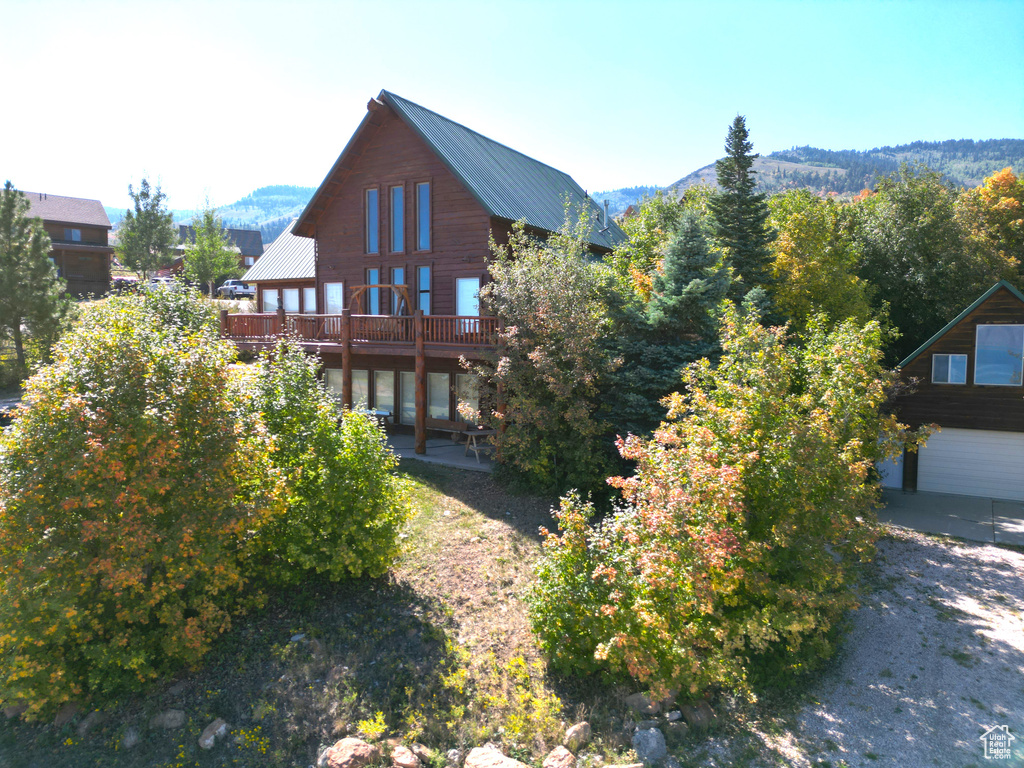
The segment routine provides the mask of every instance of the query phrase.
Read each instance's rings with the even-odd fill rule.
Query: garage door
[[[919,451],[918,490],[1006,499],[1024,500],[1024,434],[1004,432],[945,428],[928,437],[927,444]]]

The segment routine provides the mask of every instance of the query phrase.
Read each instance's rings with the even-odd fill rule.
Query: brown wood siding
[[[305,311],[304,298],[302,289],[308,287],[315,287],[315,281],[311,279],[299,281],[270,281],[252,282],[251,284],[255,286],[257,295],[256,312],[263,312],[263,296],[262,291],[265,289],[279,289],[279,302],[281,299],[280,289],[288,288],[299,288],[300,313]],[[322,308],[322,297],[318,296],[317,313],[323,313]]]
[[[110,253],[100,252],[78,251],[71,248],[63,248],[59,246],[51,250],[50,255],[67,284],[67,293],[73,296],[80,297],[88,295],[101,296],[110,291]]]
[[[108,230],[104,228],[67,224],[68,225],[49,222],[44,222],[44,229],[53,241],[65,241],[65,229],[79,229],[81,232],[81,243],[93,245],[108,245]]]
[[[347,307],[353,286],[365,284],[365,269],[379,268],[382,282],[389,282],[391,267],[404,267],[411,292],[416,290],[414,269],[418,266],[432,266],[431,314],[455,314],[455,277],[484,276],[491,220],[481,206],[419,137],[389,109],[385,112],[381,126],[366,128],[372,133],[362,154],[353,160],[353,166],[317,221],[317,236],[319,301],[323,301],[323,282],[345,281]],[[431,250],[415,251],[416,218],[415,184],[426,181],[431,183]],[[379,254],[365,254],[364,199],[367,188],[379,189]],[[390,189],[394,186],[404,186],[404,241],[402,253],[391,253],[390,232]],[[361,308],[352,307],[353,312],[362,312]]]
[[[900,373],[904,380],[918,379],[915,393],[897,399],[898,412],[901,420],[915,427],[924,424],[935,423],[945,427],[1019,432],[1024,430],[1024,386],[979,386],[974,384],[976,326],[990,324],[1024,324],[1024,304],[1008,290],[1000,288],[976,309],[908,364]],[[967,356],[967,381],[965,385],[935,384],[931,383],[932,355],[937,354],[963,354]]]

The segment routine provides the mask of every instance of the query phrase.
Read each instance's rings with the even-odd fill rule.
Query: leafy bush
[[[91,309],[56,347],[55,362],[32,377],[26,387],[26,406],[0,442],[0,702],[30,704],[29,715],[69,700],[81,701],[141,685],[183,664],[195,664],[228,626],[241,598],[244,581],[237,557],[240,539],[271,510],[274,482],[260,431],[240,432],[227,376],[233,350],[216,339],[216,317],[205,302],[192,293],[161,292],[150,296],[120,296]]]
[[[891,375],[880,368],[880,330],[874,322],[861,329],[849,321],[827,334],[822,321],[811,321],[806,347],[786,346],[784,329],[768,329],[728,308],[723,326],[724,356],[716,370],[705,360],[691,367],[684,380],[689,394],[669,397],[670,418],[648,443],[632,436],[619,444],[623,456],[638,462],[634,476],[609,480],[624,493],[625,504],[606,520],[591,526],[592,508],[569,496],[558,513],[562,535],[548,534],[531,601],[531,619],[542,646],[559,666],[589,670],[603,666],[627,673],[659,694],[673,688],[696,692],[715,685],[745,690],[753,673],[764,679],[808,670],[832,652],[836,622],[856,603],[854,589],[858,565],[873,556],[873,506],[879,489],[869,476],[875,461],[902,448],[907,429],[879,413]]]
[[[307,356],[295,342],[282,341],[275,349],[261,357],[247,385],[245,404],[247,421],[264,423],[274,442],[272,460],[282,473],[287,486],[286,513],[268,522],[250,544],[266,579],[296,584],[311,572],[325,574],[334,581],[346,576],[381,576],[398,554],[398,533],[410,514],[405,485],[393,472],[398,463],[377,423],[361,413],[345,412],[339,424],[337,406],[317,378],[317,361]]]

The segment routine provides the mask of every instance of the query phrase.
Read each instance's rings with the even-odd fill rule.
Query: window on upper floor
[[[974,381],[975,385],[1021,386],[1024,372],[1024,325],[978,325],[976,331],[976,348]]]
[[[431,213],[430,184],[425,182],[416,184],[416,250],[421,251],[431,250]]]
[[[253,266],[255,262],[255,257],[249,256],[244,256],[244,266],[249,267]]]
[[[396,186],[390,188],[390,244],[391,252],[395,253],[404,251],[404,187]]]
[[[431,314],[431,266],[420,266],[416,268],[417,274],[418,308],[423,311],[424,316]]]
[[[392,288],[391,295],[391,315],[405,314],[409,314],[409,308],[405,306],[404,295]],[[405,269],[402,267],[395,267],[391,269],[391,284],[394,286],[405,286]]]
[[[82,233],[81,229],[75,228],[64,228],[64,240],[74,242],[81,242],[82,238]]]
[[[367,189],[365,196],[365,209],[366,253],[371,254],[375,254],[379,252],[379,195],[377,189]]]
[[[380,299],[380,288],[373,287],[366,290],[366,314],[373,315],[377,315],[381,314]],[[380,284],[380,274],[378,268],[366,269],[366,285],[376,286]]]
[[[966,384],[967,354],[932,354],[932,382],[939,384]]]

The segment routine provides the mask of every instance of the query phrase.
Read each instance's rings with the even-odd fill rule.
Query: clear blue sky
[[[111,206],[127,206],[127,185],[147,175],[161,183],[173,208],[195,208],[205,199],[223,206],[261,186],[276,184],[318,185],[364,114],[366,102],[384,87],[571,174],[589,191],[644,184],[666,184],[720,157],[727,127],[737,113],[745,115],[756,150],[763,153],[805,144],[832,149],[863,149],[918,140],[1024,138],[1024,4],[1021,0],[809,2],[558,2],[447,2],[362,0],[358,2],[64,2],[0,0],[2,91],[0,114],[0,176],[27,190],[96,198]]]

